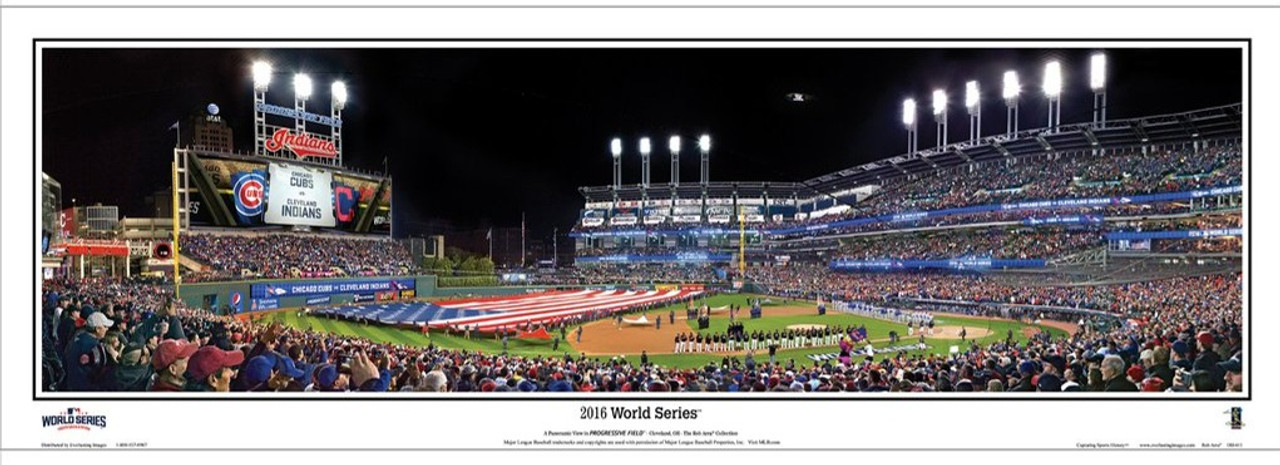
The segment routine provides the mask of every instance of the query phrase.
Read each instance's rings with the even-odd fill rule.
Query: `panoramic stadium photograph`
[[[133,48],[43,48],[38,54],[36,158],[40,182],[37,251],[37,397],[116,395],[128,398],[337,398],[370,392],[402,397],[511,397],[919,398],[1188,399],[1246,395],[1247,117],[1245,55],[1239,46],[1179,48],[1071,45],[1053,48],[881,47],[853,41],[839,47],[613,43],[603,48],[560,44],[519,48],[379,48],[223,48],[207,43],[152,48],[142,41]]]

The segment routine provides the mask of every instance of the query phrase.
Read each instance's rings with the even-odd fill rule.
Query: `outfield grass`
[[[273,313],[266,321],[282,323],[287,326],[367,339],[382,343],[424,347],[432,343],[441,348],[462,349],[487,353],[501,353],[501,341],[489,336],[469,339],[433,332],[429,338],[417,331],[376,325],[366,325],[311,316],[298,316],[294,310]],[[896,330],[906,343],[906,325],[881,320],[850,315],[837,312],[821,316],[815,314],[769,317],[767,308],[771,306],[813,305],[813,302],[795,301],[784,302],[774,297],[772,304],[766,304],[765,319],[741,319],[747,332],[781,330],[793,324],[824,324],[830,326],[848,326],[866,325],[868,334],[874,345],[882,345],[891,330]],[[990,329],[993,333],[976,341],[982,345],[1003,341],[1008,331],[1012,329],[1015,341],[1026,342],[1021,330],[1029,325],[1008,321],[996,321],[957,317],[942,317],[935,320],[940,325]],[[526,356],[562,356],[566,353],[576,354],[568,343],[562,341],[558,351],[552,351],[552,340],[509,339],[508,353]],[[726,356],[718,354],[664,354],[648,356],[651,362],[678,368],[694,368],[720,362]],[[808,366],[813,364],[805,355],[836,352],[839,348],[827,347],[780,350],[776,358],[781,364],[793,358],[798,366]],[[745,304],[754,295],[717,295],[706,299],[706,304],[713,307]],[[951,345],[960,345],[960,341],[931,340],[929,349],[908,352],[909,354],[948,353]],[[714,314],[709,329],[701,332],[722,333],[726,331],[728,323],[727,314]],[[686,304],[679,303],[647,312],[655,316],[668,314],[673,309],[682,317]],[[1048,331],[1055,337],[1066,336],[1065,331],[1040,325],[1041,331]],[[756,360],[761,363],[768,361],[767,350],[757,351]],[[637,363],[640,354],[628,354],[628,358]],[[571,339],[576,326],[566,329]]]

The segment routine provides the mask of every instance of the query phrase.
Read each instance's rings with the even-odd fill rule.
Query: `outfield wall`
[[[364,282],[402,281],[413,280],[411,289],[394,289],[398,293],[410,297],[432,297],[437,295],[437,277],[433,275],[400,277],[369,277],[302,279],[273,279],[183,284],[180,290],[180,298],[188,307],[209,308],[221,311],[225,305],[234,307],[234,301],[238,298],[242,312],[253,312],[255,302],[261,304],[259,310],[308,306],[308,301],[327,297],[327,301],[318,303],[313,301],[311,305],[343,304],[355,301],[358,296],[377,295],[378,291],[351,291],[337,290],[342,287]],[[261,293],[255,296],[255,290],[260,291],[266,286],[289,289],[319,284],[330,285],[335,290],[307,294],[297,293],[270,297]]]

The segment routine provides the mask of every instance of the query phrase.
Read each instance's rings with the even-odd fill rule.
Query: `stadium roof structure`
[[[1006,158],[1037,155],[1053,152],[1083,151],[1102,148],[1115,149],[1202,139],[1242,136],[1242,108],[1241,103],[1187,112],[1102,122],[1061,125],[1055,128],[1041,128],[991,136],[901,155],[853,167],[803,181],[802,184],[820,192],[829,192],[869,184],[880,184],[904,176],[934,172],[967,164],[988,162]]]
[[[714,182],[705,186],[696,183],[684,184],[674,188],[667,186],[653,186],[644,190],[639,184],[622,186],[616,190],[617,200],[623,201],[671,198],[673,191],[677,198],[702,198],[704,187],[708,198],[722,198],[730,196],[810,199],[826,197],[841,191],[865,185],[883,185],[906,176],[925,175],[965,165],[1054,152],[1074,152],[1098,149],[1119,149],[1202,139],[1216,139],[1242,136],[1242,104],[1228,105],[1178,113],[1092,123],[1067,124],[1052,128],[1040,128],[984,137],[975,141],[966,141],[900,155],[852,167],[799,182]],[[579,187],[587,202],[615,201],[613,186]]]

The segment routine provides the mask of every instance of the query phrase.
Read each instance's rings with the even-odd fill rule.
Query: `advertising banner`
[[[1243,236],[1243,228],[1223,228],[1221,229],[1189,230],[1171,231],[1148,231],[1144,232],[1132,231],[1123,231],[1108,233],[1106,237],[1108,241],[1127,240],[1132,241],[1158,239],[1195,239],[1232,236]]]
[[[375,293],[376,300],[381,301],[389,301],[396,300],[398,296],[398,291],[381,291]]]
[[[670,208],[643,208],[643,223],[647,225],[656,225],[665,223],[671,211]]]
[[[415,288],[415,280],[411,278],[403,278],[395,279],[383,278],[340,281],[308,281],[253,284],[251,288],[251,294],[253,298],[329,295],[351,293],[366,293],[382,291],[396,291]]]
[[[307,306],[327,305],[331,303],[331,295],[325,295],[323,296],[311,297],[307,298],[305,302]]]
[[[728,262],[733,258],[728,254],[698,253],[657,254],[653,255],[611,255],[588,257],[579,257],[575,259],[576,263],[588,264],[595,263],[699,263]]]
[[[722,224],[730,222],[733,214],[733,207],[729,206],[711,206],[707,208],[707,214],[708,222],[714,224]]]
[[[1068,216],[1034,217],[1024,219],[1023,224],[1029,226],[1049,226],[1072,225],[1098,225],[1103,224],[1104,220],[1103,216],[1097,215],[1072,215]]]
[[[609,225],[615,225],[628,226],[637,224],[639,221],[637,214],[639,209],[631,207],[624,207],[620,206],[625,202],[619,202],[619,208],[611,211],[610,214]]]
[[[251,304],[251,311],[258,311],[279,309],[280,300],[277,298],[264,298],[260,299],[252,299]]]
[[[369,302],[375,300],[375,295],[371,293],[358,293],[353,295],[353,302],[358,303],[365,302]]]
[[[1013,260],[978,258],[957,258],[959,259],[939,260],[839,260],[831,262],[830,269],[837,271],[884,271],[932,268],[958,270],[979,270],[1011,268],[1045,268],[1045,260],[1039,259],[1024,260],[1020,259]]]
[[[67,238],[74,237],[76,232],[76,218],[74,208],[67,208],[62,211],[60,218],[61,233],[63,238]]]
[[[581,222],[583,226],[590,227],[594,227],[603,225],[605,220],[604,210],[598,209],[585,209],[581,211]]]
[[[269,168],[269,185],[267,189],[267,205],[265,221],[270,224],[334,227],[337,223],[334,216],[332,174],[329,170],[277,163],[270,163]]]
[[[411,289],[409,290],[404,290],[400,291],[399,297],[404,300],[416,298],[416,291]]]

